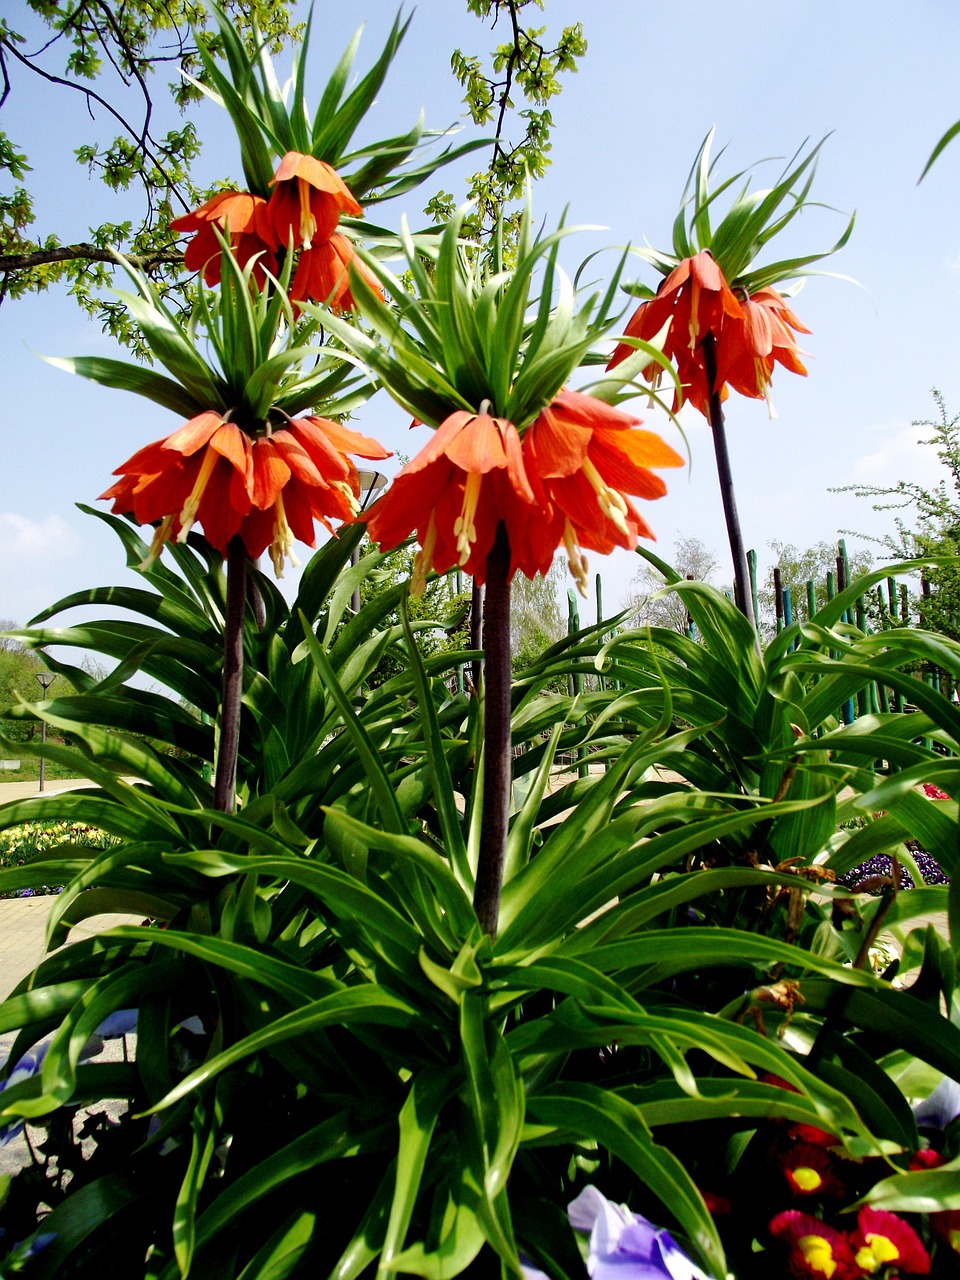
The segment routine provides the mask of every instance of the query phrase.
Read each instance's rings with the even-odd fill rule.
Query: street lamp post
[[[357,473],[361,496],[360,507],[361,511],[365,510],[371,499],[384,488],[388,479],[380,472],[360,469]],[[354,615],[360,612],[360,588],[358,583],[353,592],[352,601],[352,608]],[[356,546],[351,554],[351,567],[356,567],[360,555]]]
[[[39,792],[45,791],[45,758],[42,754],[46,738],[46,722],[41,720],[41,752],[39,768]],[[56,678],[54,673],[44,671],[35,673],[35,677],[41,686],[45,697],[50,686]]]

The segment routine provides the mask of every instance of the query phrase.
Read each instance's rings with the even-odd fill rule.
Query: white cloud
[[[62,558],[71,555],[77,545],[76,535],[66,521],[54,513],[37,521],[14,512],[0,512],[0,557],[43,557],[55,555]]]
[[[926,428],[913,424],[895,430],[885,438],[875,450],[858,458],[854,465],[855,482],[874,485],[895,484],[901,479],[928,486],[935,485],[941,477],[941,467],[934,445],[919,443]]]

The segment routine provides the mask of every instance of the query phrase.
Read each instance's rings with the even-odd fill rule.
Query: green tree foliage
[[[761,625],[770,633],[776,628],[777,608],[774,569],[779,569],[781,588],[788,588],[790,592],[793,621],[807,621],[810,617],[807,583],[813,582],[817,610],[826,606],[828,598],[827,587],[828,573],[837,576],[837,544],[823,541],[803,549],[787,543],[773,541],[768,544],[776,558],[758,592]],[[849,582],[870,571],[873,557],[865,550],[858,550],[848,557]]]
[[[566,568],[562,558],[556,558],[546,576],[529,579],[518,573],[513,582],[511,596],[511,644],[514,673],[522,672],[550,646],[562,638],[566,631],[566,622],[558,597],[566,582]]]
[[[15,705],[19,701],[37,701],[44,697],[57,697],[71,692],[68,682],[60,676],[55,676],[44,695],[36,678],[38,674],[50,675],[39,653],[25,646],[13,637],[0,635],[0,707],[5,708]],[[15,721],[9,736],[16,741],[28,741],[38,734],[39,727],[36,721]],[[0,631],[9,631],[15,629],[17,623],[6,619],[0,619]]]
[[[541,178],[549,165],[553,119],[549,104],[562,91],[561,75],[578,71],[578,62],[588,50],[581,22],[564,28],[554,43],[547,39],[547,26],[523,26],[520,12],[528,7],[544,10],[544,0],[467,0],[467,10],[496,28],[502,19],[508,25],[507,38],[499,43],[487,58],[455,49],[451,59],[452,71],[465,92],[463,100],[474,123],[484,127],[494,124],[494,149],[489,165],[468,179],[468,198],[477,203],[464,225],[464,235],[481,240],[491,234],[505,206],[520,197],[528,177]],[[458,202],[451,193],[442,190],[430,200],[425,211],[439,222],[447,221]],[[509,221],[515,234],[520,218],[519,209]],[[518,109],[517,98],[525,105]]]
[[[0,132],[0,299],[40,291],[61,280],[82,307],[118,337],[130,337],[132,326],[122,307],[99,296],[112,275],[113,252],[120,249],[171,287],[183,260],[168,224],[203,197],[190,175],[201,145],[193,123],[182,113],[201,93],[181,72],[201,81],[204,74],[193,34],[199,31],[214,53],[220,44],[206,6],[193,0],[126,0],[121,4],[108,2],[29,0],[27,7],[50,32],[46,40],[25,12],[15,25],[28,27],[29,37],[0,18],[0,106],[13,94],[43,95],[44,112],[83,110],[91,117],[91,138],[77,149],[75,159],[112,191],[137,198],[123,201],[124,219],[91,227],[89,241],[64,244],[58,231],[40,228],[27,176],[32,166],[19,141]],[[228,1],[226,7],[249,48],[254,46],[256,28],[274,51],[299,35],[303,25],[293,23],[291,6],[267,0]],[[157,82],[163,75],[170,77],[165,91]]]
[[[897,560],[949,557],[955,559],[960,551],[960,413],[950,417],[943,394],[935,388],[931,391],[936,407],[936,417],[926,420],[914,420],[911,425],[929,432],[917,442],[935,446],[938,458],[945,473],[933,489],[916,482],[902,479],[892,486],[852,485],[836,490],[872,500],[874,510],[904,512],[894,517],[895,532],[875,541],[883,548],[884,556]],[[920,598],[914,615],[924,627],[956,639],[960,638],[960,571],[950,563],[929,566],[923,573]]]
[[[423,658],[434,657],[468,647],[470,599],[469,587],[458,591],[455,575],[429,581],[422,596],[406,596],[406,613],[415,635],[419,652]],[[402,547],[383,558],[379,565],[365,576],[358,587],[361,608],[382,598],[387,591],[399,595],[399,588],[410,579],[413,569],[414,550]],[[376,668],[366,680],[370,689],[378,688],[410,666],[405,637],[400,637],[385,651]],[[383,615],[385,626],[400,629],[401,620],[399,602]],[[366,541],[363,546],[368,553],[372,549]]]

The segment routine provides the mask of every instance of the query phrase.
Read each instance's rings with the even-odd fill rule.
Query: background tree
[[[44,695],[36,679],[37,674],[46,671],[41,655],[23,645],[13,637],[0,635],[0,707],[4,708],[15,704],[21,699],[31,702],[72,693],[71,685],[61,676],[55,676]],[[39,722],[32,720],[10,720],[5,722],[4,733],[16,741],[29,741],[39,733]],[[16,630],[17,624],[7,619],[0,619],[0,631]]]
[[[567,578],[566,566],[562,558],[556,557],[545,577],[540,576],[530,579],[519,573],[513,581],[511,596],[511,642],[513,671],[518,673],[566,634],[566,616],[560,602]]]
[[[772,541],[768,545],[776,557],[775,565],[771,566],[758,590],[761,624],[766,633],[772,634],[776,629],[777,607],[774,572],[778,568],[782,588],[790,588],[793,621],[805,621],[810,615],[806,583],[813,581],[816,610],[827,604],[827,573],[837,574],[837,544],[823,541],[803,549],[787,543]],[[848,555],[850,580],[868,572],[872,565],[872,555],[863,549]]]
[[[166,292],[189,299],[189,284],[182,273],[182,250],[169,224],[226,183],[227,175],[210,187],[201,188],[190,178],[202,147],[189,109],[200,97],[205,76],[194,33],[217,55],[220,41],[207,6],[197,0],[66,0],[61,4],[28,0],[20,20],[0,16],[0,107],[14,94],[43,95],[44,113],[84,109],[90,119],[90,136],[73,157],[118,197],[115,217],[89,229],[89,239],[76,241],[73,226],[40,224],[29,180],[32,159],[20,140],[0,131],[0,302],[64,283],[82,308],[117,338],[137,346],[136,331],[125,309],[105,292],[113,276],[115,250],[125,253]],[[495,125],[492,164],[468,177],[466,197],[478,199],[474,233],[489,230],[502,203],[520,193],[526,174],[540,177],[549,163],[551,116],[547,103],[560,92],[560,74],[574,70],[586,47],[580,24],[565,28],[553,45],[545,40],[546,27],[521,26],[520,10],[544,0],[467,0],[468,11],[496,27],[503,22],[506,36],[487,57],[454,50],[452,70],[465,90],[466,109],[476,125]],[[253,48],[258,30],[272,54],[299,40],[305,24],[294,21],[294,5],[276,0],[226,0],[224,7],[247,46]],[[459,201],[442,191],[429,201],[429,213],[440,222]],[[50,33],[48,39],[36,33],[37,22]]]
[[[685,603],[676,591],[658,595],[664,586],[663,578],[652,565],[642,560],[631,582],[629,592],[621,607],[629,612],[629,626],[634,627],[655,626],[686,633],[689,623],[689,617]],[[674,542],[673,553],[669,561],[679,574],[690,580],[706,582],[714,585],[719,563],[713,552],[697,537],[680,537]]]
[[[935,446],[938,458],[945,473],[935,487],[930,489],[916,482],[901,479],[895,486],[849,485],[836,490],[871,499],[874,510],[909,513],[894,516],[895,533],[871,540],[883,549],[884,558],[898,560],[936,556],[957,557],[960,552],[960,414],[950,416],[942,393],[935,388],[931,391],[936,407],[935,419],[913,420],[912,425],[930,432],[917,443]],[[929,566],[922,578],[914,616],[921,625],[960,640],[960,569],[951,565]]]

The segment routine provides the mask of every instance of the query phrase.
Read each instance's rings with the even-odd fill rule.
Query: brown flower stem
[[[220,811],[230,813],[234,812],[243,674],[243,630],[246,589],[246,550],[240,538],[235,535],[229,543],[227,561],[227,602],[224,635],[224,651],[221,692],[220,725],[214,792],[214,807]]]
[[[734,572],[734,592],[736,605],[756,630],[756,624],[747,559],[742,537],[725,431],[725,422],[719,387],[717,387],[715,337],[713,333],[707,333],[702,342],[705,370],[709,392],[709,417],[712,433],[723,507]]]
[[[474,906],[483,931],[492,937],[496,937],[505,859],[509,809],[511,759],[510,553],[509,541],[505,526],[500,522],[487,562],[483,623],[485,653],[483,709],[484,717],[484,767],[479,858],[474,899]]]

